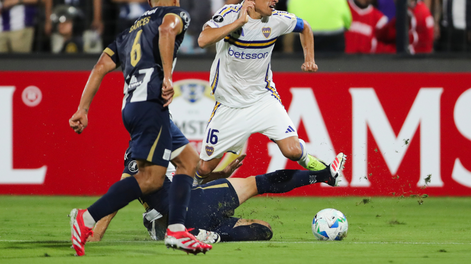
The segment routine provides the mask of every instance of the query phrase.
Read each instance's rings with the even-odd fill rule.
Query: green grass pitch
[[[236,211],[235,216],[253,219],[260,219],[270,222],[275,234],[270,242],[239,242],[214,244],[213,251],[195,256],[168,249],[160,242],[151,241],[142,223],[142,207],[135,201],[119,212],[111,224],[102,242],[94,243],[87,243],[85,257],[74,257],[74,250],[70,248],[70,229],[67,215],[72,208],[77,207],[85,208],[97,199],[96,197],[0,196],[0,263],[98,263],[102,264],[139,263],[258,263],[411,263],[471,263],[471,198],[442,198],[430,197],[422,199],[410,197],[340,197],[330,198],[308,197],[257,197],[250,200]],[[344,241],[316,241],[311,231],[311,221],[316,212],[325,208],[336,208],[345,214],[349,223],[348,235]]]

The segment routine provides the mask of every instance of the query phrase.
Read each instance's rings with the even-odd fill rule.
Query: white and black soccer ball
[[[343,213],[338,210],[332,208],[328,208],[322,210],[317,213],[313,219],[312,224],[312,231],[315,237],[319,240],[341,240],[346,237],[348,229],[348,223],[347,219]]]

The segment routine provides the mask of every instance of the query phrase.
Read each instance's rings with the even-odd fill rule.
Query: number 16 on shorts
[[[206,141],[207,145],[209,143],[214,145],[217,144],[218,140],[217,132],[218,134],[219,132],[219,130],[215,129],[209,129],[207,135]]]

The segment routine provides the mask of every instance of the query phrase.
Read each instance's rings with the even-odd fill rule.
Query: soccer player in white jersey
[[[196,178],[200,182],[204,182],[204,178],[218,165],[225,152],[239,153],[249,136],[254,133],[262,133],[274,141],[279,147],[284,156],[291,160],[296,161],[307,170],[321,170],[329,166],[334,177],[338,177],[337,166],[343,166],[347,156],[340,152],[332,164],[328,165],[307,153],[305,141],[298,139],[298,134],[281,101],[272,78],[271,63],[271,57],[275,42],[279,36],[293,32],[299,32],[304,53],[304,62],[300,68],[306,72],[315,72],[319,69],[314,60],[314,39],[310,25],[305,21],[288,12],[274,10],[277,0],[247,0],[238,5],[225,5],[205,24],[197,42],[203,48],[216,43],[216,55],[210,71],[210,81],[216,102],[206,129],[206,136],[203,142]]]

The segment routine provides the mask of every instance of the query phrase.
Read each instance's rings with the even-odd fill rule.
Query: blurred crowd
[[[33,52],[50,53],[100,53],[115,37],[120,32],[133,24],[136,19],[149,8],[146,0],[0,0],[0,53],[28,53]],[[315,38],[315,51],[335,53],[396,53],[396,2],[401,0],[278,0],[277,9],[290,12],[305,20],[311,25]],[[407,0],[407,24],[408,42],[407,51],[411,54],[441,52],[471,52],[471,0]],[[199,48],[196,41],[203,25],[220,8],[226,4],[237,4],[242,0],[180,0],[181,6],[189,12],[192,20],[180,52],[188,54],[196,54],[208,52]],[[284,36],[277,41],[275,51],[289,53],[302,51],[299,38],[295,33]]]

